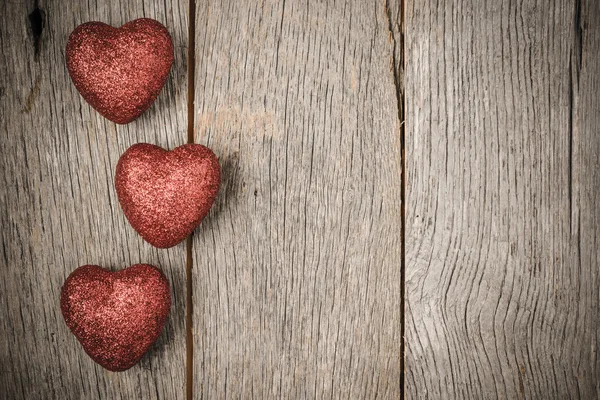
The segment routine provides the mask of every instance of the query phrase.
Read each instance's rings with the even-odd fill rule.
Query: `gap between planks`
[[[193,232],[186,238],[186,396],[187,400],[193,400],[193,364],[194,360],[193,353],[193,288],[192,279],[193,257]],[[189,14],[188,19],[189,23],[188,30],[188,66],[187,70],[188,76],[188,81],[187,104],[188,110],[187,143],[194,143],[194,107],[195,89],[194,85],[195,81],[195,9],[196,7],[195,0],[189,0],[188,9]]]
[[[400,330],[401,343],[400,348],[400,366],[401,370],[400,377],[400,383],[402,399],[406,399],[405,392],[405,356],[406,352],[405,333],[405,294],[406,258],[406,190],[407,182],[406,167],[405,138],[405,111],[406,107],[405,84],[405,13],[406,0],[400,0],[399,12],[400,12],[399,30],[400,36],[399,40],[395,37],[392,17],[389,5],[389,0],[386,0],[385,9],[388,22],[389,35],[393,46],[392,51],[392,70],[396,96],[401,148],[401,194],[401,270],[400,307],[402,311],[402,316]],[[399,50],[397,53],[397,45],[399,45]]]

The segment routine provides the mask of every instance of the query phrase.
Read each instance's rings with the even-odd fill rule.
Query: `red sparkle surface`
[[[82,345],[87,354],[96,362],[110,371],[122,371],[130,368],[138,362],[160,335],[170,310],[171,300],[169,282],[162,272],[154,266],[143,264],[138,264],[117,272],[112,272],[98,266],[86,265],[78,268],[70,274],[63,286],[60,300],[62,312],[67,325]]]
[[[150,107],[157,97],[166,81],[174,58],[173,44],[167,29],[157,21],[145,18],[132,21],[118,28],[99,22],[89,22],[78,26],[71,34],[67,43],[66,56],[68,70],[74,84],[85,100],[107,119],[120,124],[125,124],[134,120]]]
[[[142,143],[131,146],[120,158],[116,169],[115,182],[117,194],[124,213],[132,226],[144,239],[155,247],[164,248],[171,247],[181,242],[197,227],[207,214],[217,196],[220,180],[220,169],[217,157],[209,148],[198,144],[187,144],[170,151],[154,145]]]

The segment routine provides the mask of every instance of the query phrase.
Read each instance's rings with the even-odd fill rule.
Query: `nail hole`
[[[33,38],[34,46],[34,52],[35,56],[38,56],[40,49],[40,45],[42,33],[44,28],[45,20],[45,12],[38,7],[37,0],[36,2],[34,10],[30,13],[28,17]]]

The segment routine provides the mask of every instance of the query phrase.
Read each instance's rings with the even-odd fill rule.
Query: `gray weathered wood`
[[[195,393],[197,398],[399,398],[401,390],[400,333],[401,242],[400,193],[401,150],[389,24],[384,3],[352,0],[331,2],[205,1],[196,3],[196,104],[195,129],[197,142],[209,145],[221,159],[223,172],[222,189],[213,210],[194,235],[194,283]]]
[[[408,171],[407,204],[406,330],[407,334],[406,398],[462,399],[467,398],[590,399],[599,397],[600,366],[598,357],[600,289],[599,268],[600,208],[599,64],[600,16],[598,1],[470,1],[406,2],[406,148]]]
[[[187,2],[167,3],[151,1],[122,2],[112,1],[51,1],[38,3],[45,12],[45,25],[36,57],[27,15],[34,9],[33,2],[0,1],[0,187],[0,220],[2,245],[0,249],[0,399],[178,399],[185,395],[185,244],[168,251],[157,250],[142,241],[126,221],[116,199],[113,182],[114,169],[119,156],[132,144],[145,141],[172,148],[186,141],[186,100]],[[60,289],[67,275],[79,265],[90,263],[120,269],[137,262],[148,262],[161,267],[172,283],[174,303],[167,327],[155,346],[140,364],[125,372],[111,373],[96,365],[86,354],[64,323],[59,306]],[[83,101],[70,81],[64,61],[65,47],[69,33],[80,23],[96,19],[117,26],[143,15],[163,22],[172,34],[176,49],[176,64],[165,88],[152,108],[136,122],[126,126],[118,126],[104,119]]]
[[[244,2],[198,1],[196,20],[195,132],[197,141],[213,148],[223,163],[223,187],[214,209],[196,232],[194,242],[194,398],[398,398],[401,394],[401,184],[400,101],[405,94],[407,173],[406,398],[599,398],[600,370],[599,344],[600,273],[600,3],[594,0],[406,2],[404,39],[402,1]],[[39,1],[46,18],[37,57],[27,17],[35,5],[12,1],[0,2],[0,238],[0,399],[183,398],[185,391],[185,245],[158,251],[142,241],[126,221],[118,205],[112,182],[117,157],[129,146],[142,140],[172,148],[186,141],[186,104],[187,2]],[[88,358],[61,319],[58,298],[64,278],[80,264],[93,263],[118,269],[139,261],[160,265],[172,282],[174,304],[166,331],[140,365],[124,373],[106,372]],[[103,119],[84,102],[70,82],[64,63],[64,48],[69,32],[80,23],[94,19],[117,25],[144,15],[164,22],[176,41],[176,66],[160,98],[141,119],[123,128]]]

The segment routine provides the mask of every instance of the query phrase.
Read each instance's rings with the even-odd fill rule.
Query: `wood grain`
[[[333,2],[267,1],[262,2],[206,1],[196,3],[196,140],[211,147],[221,159],[223,174],[222,187],[216,205],[194,236],[194,316],[195,394],[197,398],[396,398],[400,397],[401,255],[400,183],[401,157],[398,113],[393,72],[393,47],[385,4],[350,0]]]
[[[173,4],[150,1],[123,2],[111,1],[40,1],[44,23],[36,55],[28,14],[34,10],[33,2],[1,1],[0,6],[0,173],[0,220],[2,245],[0,249],[0,338],[0,399],[179,399],[185,394],[185,244],[168,251],[154,249],[142,241],[126,221],[116,199],[113,182],[113,172],[119,156],[132,144],[144,141],[172,148],[186,141],[186,101],[187,1]],[[157,343],[138,365],[123,373],[111,373],[96,365],[86,354],[64,323],[58,303],[61,287],[68,274],[80,265],[90,263],[118,269],[140,262],[151,263],[161,267],[171,281],[174,303],[167,326]],[[126,126],[118,126],[104,119],[82,100],[69,78],[64,59],[66,42],[69,34],[80,23],[97,20],[117,26],[141,16],[156,18],[167,26],[174,39],[176,63],[166,86],[153,107],[136,122]]]
[[[408,171],[407,206],[406,329],[407,335],[406,398],[464,399],[519,398],[533,399],[600,398],[598,357],[600,289],[598,253],[600,232],[599,117],[599,66],[600,14],[597,1],[486,1],[406,2],[406,146]]]
[[[209,145],[222,160],[223,185],[214,209],[193,236],[194,331],[194,398],[398,398],[402,396],[401,323],[406,318],[406,398],[524,398],[529,399],[600,398],[600,319],[600,57],[600,3],[594,0],[514,1],[326,1],[321,2],[205,0],[196,4],[195,141]],[[125,220],[114,193],[113,174],[118,157],[132,144],[143,141],[171,148],[187,141],[187,2],[125,1],[0,1],[0,273],[0,399],[179,399],[185,396],[185,245],[160,251],[143,242]],[[58,303],[61,284],[75,267],[88,263],[119,269],[141,261],[161,266],[172,283],[174,306],[165,332],[141,364],[124,373],[109,373],[91,361],[63,322]],[[68,78],[63,53],[69,33],[80,23],[97,19],[116,26],[144,15],[165,23],[175,41],[176,65],[157,103],[138,121],[119,127],[101,117],[83,101]],[[406,134],[406,238],[402,238],[401,124]],[[36,42],[28,16],[39,5],[44,26]],[[402,240],[406,248],[406,314],[402,309]]]

